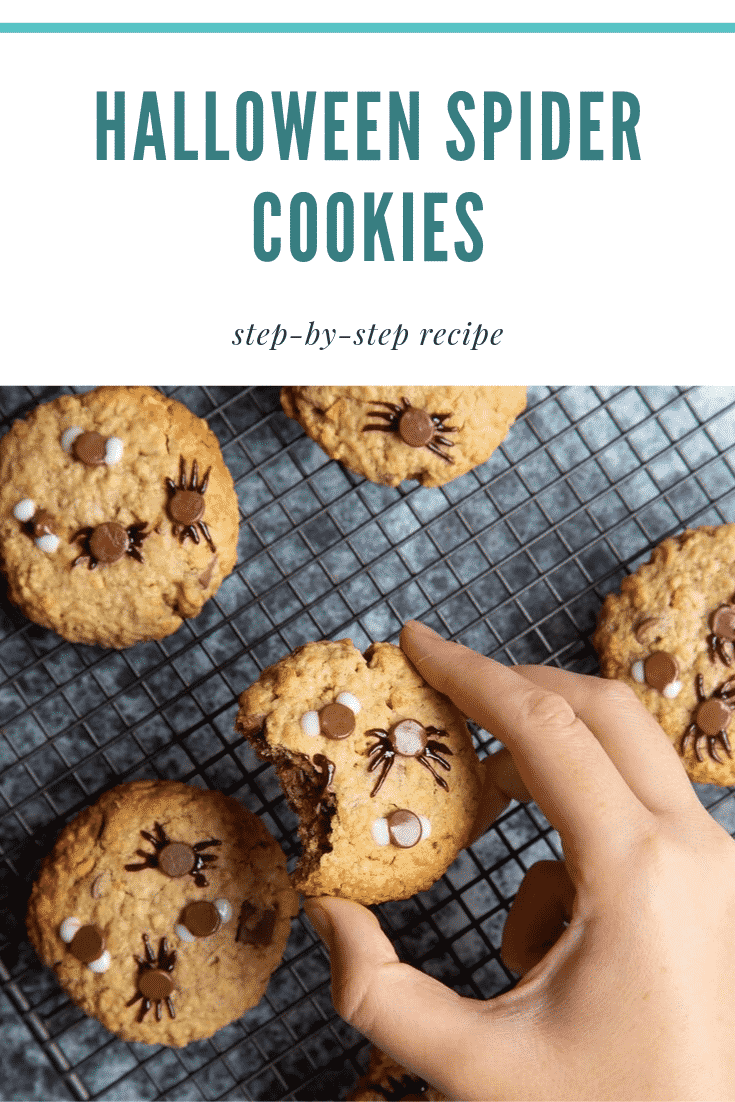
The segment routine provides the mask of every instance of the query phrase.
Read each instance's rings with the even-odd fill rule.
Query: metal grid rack
[[[393,490],[355,477],[325,456],[279,408],[278,388],[163,388],[209,421],[236,482],[242,515],[238,566],[198,617],[167,639],[118,652],[72,645],[27,621],[0,597],[0,884],[0,1014],[3,1061],[0,1097],[7,1099],[331,1099],[343,1097],[366,1064],[367,1042],[338,1019],[330,1003],[328,958],[303,915],[295,920],[285,958],[258,1007],[208,1040],[177,1050],[121,1042],[71,1004],[25,940],[24,911],[34,873],[62,824],[113,784],[139,777],[169,777],[230,792],[262,817],[295,863],[295,822],[274,776],[232,732],[237,696],[268,665],[304,641],[350,636],[361,649],[374,640],[395,640],[405,618],[421,618],[441,632],[504,662],[545,662],[591,673],[597,666],[588,640],[601,599],[665,537],[685,526],[735,520],[735,388],[609,387],[531,388],[528,408],[489,462],[441,488],[425,489],[408,482]],[[536,805],[513,805],[428,893],[376,908],[400,955],[468,995],[487,998],[513,985],[498,956],[506,911],[526,869],[538,859],[561,855],[558,839]],[[39,401],[55,397],[61,388],[2,388],[0,392],[0,432]],[[729,831],[735,832],[733,790],[697,785],[700,800]],[[493,740],[477,730],[479,752],[486,753]]]

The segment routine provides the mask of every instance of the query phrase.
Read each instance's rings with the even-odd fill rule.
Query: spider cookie
[[[34,409],[25,420],[16,421],[0,442],[0,559],[8,579],[9,597],[31,619],[72,641],[118,648],[174,633],[185,618],[195,616],[235,565],[239,515],[236,494],[217,441],[205,423],[178,402],[150,387],[102,387],[80,396],[66,395]]]
[[[408,1069],[398,1064],[389,1056],[375,1046],[371,1046],[370,1051],[369,1065],[365,1074],[358,1082],[352,1093],[348,1097],[348,1102],[415,1102],[445,1102],[446,1097],[420,1077],[413,1075]]]
[[[489,459],[526,403],[525,387],[513,386],[404,386],[292,386],[282,388],[281,400],[284,411],[298,422],[330,457],[340,460],[347,467],[373,481],[394,487],[405,479],[417,480],[425,486],[443,485]]]
[[[434,884],[469,840],[480,798],[479,762],[462,715],[450,701],[426,684],[399,648],[387,643],[374,643],[363,656],[350,641],[308,643],[263,672],[258,682],[242,694],[235,728],[248,738],[263,759],[273,762],[290,803],[299,816],[303,854],[294,875],[294,887],[308,895],[335,895],[366,903],[405,898]]]
[[[180,1046],[208,1036],[243,1014],[261,999],[273,970],[280,963],[298,901],[287,877],[285,855],[260,820],[230,796],[172,781],[136,781],[113,788],[63,829],[51,854],[45,859],[30,898],[26,922],[30,939],[42,962],[52,968],[74,1003],[125,1040]]]
[[[735,524],[689,530],[676,537],[664,540],[654,551],[649,562],[621,582],[621,593],[608,595],[603,604],[593,642],[598,653],[603,676],[619,679],[630,685],[660,723],[680,755],[691,780],[730,786],[735,779]]]

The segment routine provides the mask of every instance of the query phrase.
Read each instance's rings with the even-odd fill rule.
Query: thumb
[[[471,1077],[482,1035],[482,1003],[463,998],[433,978],[400,961],[374,915],[363,906],[344,898],[305,899],[304,910],[329,950],[332,974],[332,998],[336,1010],[346,1021],[394,1059],[447,1094],[469,1098],[486,1096],[466,1093],[467,1076]]]

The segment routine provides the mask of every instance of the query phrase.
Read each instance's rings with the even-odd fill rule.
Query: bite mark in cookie
[[[258,682],[241,695],[236,728],[251,741],[260,756],[274,765],[290,805],[298,815],[302,853],[294,875],[295,886],[307,895],[332,894],[369,903],[406,897],[432,885],[467,842],[479,804],[480,784],[479,764],[464,719],[451,702],[426,684],[399,648],[383,643],[373,644],[363,656],[349,641],[309,643],[264,672]],[[361,709],[345,718],[348,731],[331,738],[328,755],[313,752],[315,734],[323,735],[323,711],[341,701],[345,683]]]

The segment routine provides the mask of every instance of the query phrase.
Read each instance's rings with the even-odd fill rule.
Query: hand
[[[372,912],[345,899],[308,900],[304,907],[331,952],[333,1004],[342,1017],[398,1061],[451,1097],[466,1099],[735,1099],[735,1047],[732,1041],[735,993],[735,842],[701,807],[671,743],[631,690],[621,684],[545,667],[506,667],[444,639],[413,621],[402,630],[401,645],[422,676],[507,747],[518,774],[506,757],[501,770],[491,762],[488,773],[488,803],[500,808],[512,793],[528,791],[561,836],[566,862],[542,862],[532,867],[522,883],[506,924],[501,953],[507,966],[524,975],[513,991],[485,1002],[465,998],[398,959]]]

